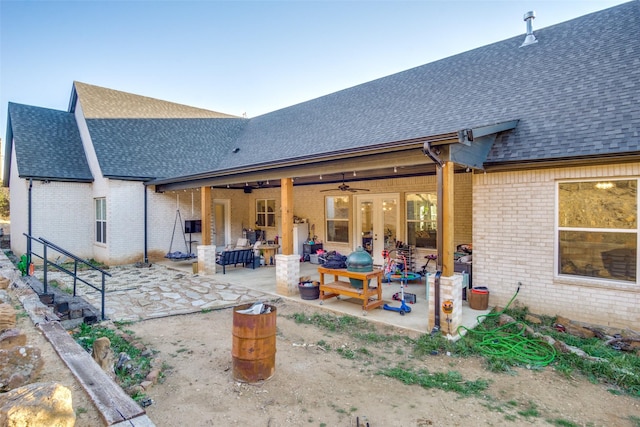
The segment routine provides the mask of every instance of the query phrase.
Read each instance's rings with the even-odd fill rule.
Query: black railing
[[[105,321],[105,304],[106,276],[112,277],[111,274],[92,264],[88,261],[77,256],[47,240],[41,237],[36,238],[25,233],[22,233],[27,237],[28,249],[27,258],[31,264],[32,255],[43,260],[43,285],[44,293],[48,292],[48,267],[51,266],[73,277],[73,295],[75,298],[78,281],[101,293],[101,319]],[[85,265],[89,269],[97,271],[101,273],[101,283],[99,286],[91,283],[78,276],[78,266],[85,270]],[[73,271],[66,268],[61,263],[48,259],[48,251],[49,247],[62,256],[69,258],[73,263]],[[33,241],[42,244],[43,248],[42,256],[33,252]],[[30,274],[29,269],[27,267],[27,274]]]

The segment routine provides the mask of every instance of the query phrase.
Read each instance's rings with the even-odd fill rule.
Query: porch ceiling
[[[178,182],[156,183],[156,191],[160,192],[209,186],[213,188],[226,188],[243,190],[247,185],[253,189],[280,187],[280,178],[294,178],[294,186],[325,184],[342,182],[344,177],[344,182],[357,182],[373,180],[428,175],[436,174],[435,164],[424,154],[421,147],[408,150],[387,153],[355,156],[317,161],[308,161],[304,163],[283,165],[256,165],[251,170],[239,171],[222,171],[201,176],[188,177]]]

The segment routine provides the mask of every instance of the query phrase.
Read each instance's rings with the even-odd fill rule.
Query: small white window
[[[96,242],[106,244],[107,242],[107,233],[106,198],[96,198],[95,201],[95,206],[96,212],[95,216],[96,222]]]

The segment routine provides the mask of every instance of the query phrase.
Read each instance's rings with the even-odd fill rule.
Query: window
[[[636,283],[637,279],[638,208],[637,179],[622,180],[558,183],[558,273],[564,275],[610,279]]]
[[[276,205],[276,199],[256,199],[256,225],[260,227],[276,227],[276,219],[275,215]]]
[[[349,243],[349,196],[328,196],[325,201],[326,210],[325,214],[326,220],[326,231],[327,235],[326,240],[329,242]]]
[[[95,211],[96,225],[96,242],[106,244],[107,232],[107,226],[106,203],[106,198],[99,198],[95,200],[95,205],[96,213]]]
[[[436,248],[437,226],[437,198],[436,194],[426,193],[418,194],[406,194],[406,201],[407,243],[422,248]]]

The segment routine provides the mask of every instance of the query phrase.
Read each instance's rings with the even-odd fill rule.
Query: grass
[[[133,344],[134,340],[131,332],[123,328],[129,323],[123,322],[118,323],[114,323],[115,329],[106,327],[99,324],[89,325],[83,323],[72,334],[74,338],[87,352],[91,352],[93,348],[93,344],[98,338],[105,337],[109,339],[111,344],[111,348],[116,358],[123,353],[127,355],[130,359],[121,366],[115,368],[116,381],[134,400],[139,401],[147,397],[141,393],[134,387],[140,384],[151,370],[151,356],[145,354]]]
[[[433,336],[425,334],[415,340],[394,334],[380,334],[372,323],[352,316],[337,316],[326,313],[309,315],[297,313],[290,316],[295,322],[312,325],[329,332],[343,333],[363,344],[360,350],[353,350],[344,348],[335,350],[347,359],[366,356],[374,359],[373,348],[399,346],[394,348],[397,356],[422,359],[428,356],[446,353],[456,357],[480,357],[484,360],[486,369],[493,372],[512,372],[515,367],[522,366],[532,369],[541,369],[545,365],[527,364],[519,361],[510,353],[488,355],[483,349],[482,344],[486,333],[493,332],[499,327],[497,315],[488,317],[470,333],[456,342],[450,341],[440,334]],[[592,360],[569,353],[557,353],[549,365],[563,376],[571,377],[577,374],[582,375],[594,383],[601,383],[609,385],[612,393],[626,394],[640,398],[640,355],[633,353],[616,350],[604,344],[602,340],[595,338],[584,339],[556,331],[553,327],[555,318],[543,316],[541,324],[527,324],[533,329],[570,345],[581,349],[598,360]],[[380,372],[400,380],[421,382],[420,375],[425,374],[408,370],[403,375],[402,368],[386,368]],[[527,307],[516,306],[504,312],[524,325],[528,311]],[[519,325],[511,325],[511,332],[517,332]],[[322,347],[327,348],[324,341]]]
[[[432,373],[425,369],[410,370],[400,367],[379,370],[379,374],[396,379],[407,385],[418,385],[426,389],[440,389],[445,391],[454,392],[462,396],[479,395],[488,388],[489,384],[486,380],[465,381],[460,373],[455,371],[443,372],[436,372]]]

